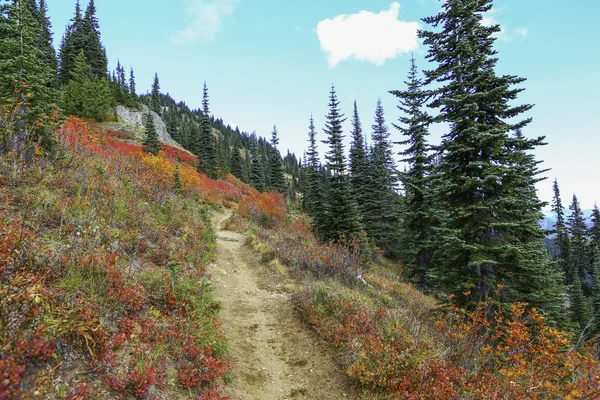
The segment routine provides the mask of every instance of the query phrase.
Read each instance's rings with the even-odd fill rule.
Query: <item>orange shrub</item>
[[[284,221],[286,217],[285,202],[282,195],[277,193],[260,193],[254,190],[251,194],[239,202],[238,213],[242,216],[247,218],[255,222],[264,227],[272,227]]]

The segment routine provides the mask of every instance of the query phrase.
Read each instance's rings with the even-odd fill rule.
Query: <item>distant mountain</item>
[[[542,229],[547,230],[554,230],[556,226],[556,213],[549,210],[543,210],[544,217],[539,223]],[[592,225],[592,210],[583,210],[586,225],[589,229]],[[566,219],[571,213],[570,209],[564,209]]]

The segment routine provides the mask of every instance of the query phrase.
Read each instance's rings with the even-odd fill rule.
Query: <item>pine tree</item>
[[[271,143],[270,156],[269,164],[270,170],[270,189],[279,193],[284,193],[286,189],[286,183],[283,170],[283,166],[281,160],[281,156],[279,151],[277,147],[279,143],[278,133],[275,125],[273,128]]]
[[[129,92],[132,97],[133,101],[137,100],[136,88],[135,77],[133,68],[130,69],[129,88]]]
[[[201,148],[199,153],[204,167],[204,172],[210,177],[214,179],[217,177],[217,162],[218,164],[217,155],[217,150],[214,136],[213,135],[210,121],[209,104],[208,89],[205,81],[204,85],[202,106],[203,105],[200,133],[201,142],[200,143]]]
[[[39,48],[42,52],[41,62],[49,68],[52,77],[49,83],[53,89],[58,87],[58,62],[55,49],[54,50],[53,40],[52,25],[48,16],[47,15],[48,10],[45,0],[40,0],[38,10],[38,20],[41,30],[39,40]]]
[[[431,118],[424,110],[427,99],[427,92],[423,89],[424,83],[418,76],[418,72],[414,56],[411,59],[411,66],[407,81],[405,81],[406,91],[393,90],[389,92],[399,99],[398,109],[404,114],[399,119],[399,124],[393,124],[395,128],[399,130],[406,139],[397,143],[406,147],[399,155],[403,157],[401,161],[408,164],[408,169],[400,175],[405,195],[402,213],[401,238],[402,247],[401,252],[401,257],[412,275],[421,282],[425,281],[427,271],[430,267],[432,262],[432,249],[431,236],[433,223],[431,214],[433,200],[432,189],[430,181],[433,167],[433,156],[429,153],[431,149],[427,142],[428,128],[431,122]]]
[[[569,270],[567,274],[567,284],[573,285],[577,279],[580,283],[587,293],[591,292],[588,278],[590,275],[587,248],[587,241],[586,237],[587,229],[582,210],[575,194],[573,200],[569,208],[572,211],[568,218],[570,241],[570,248],[571,252],[569,260]]]
[[[316,130],[313,118],[311,114],[308,135],[308,149],[306,155],[306,189],[304,196],[304,209],[312,219],[313,229],[318,236],[322,238],[322,233],[325,227],[324,222],[323,204],[324,194],[323,180],[320,171],[320,163],[316,140]]]
[[[241,155],[240,148],[239,136],[237,134],[234,138],[233,146],[231,154],[230,171],[235,177],[241,180],[244,180],[244,161]]]
[[[162,107],[160,97],[160,85],[158,75],[156,72],[154,78],[151,93],[150,109],[160,116],[162,115]]]
[[[71,78],[72,73],[74,66],[75,60],[85,45],[85,38],[83,32],[83,19],[79,0],[76,0],[75,13],[68,26],[61,42],[59,53],[59,58],[60,62],[59,69],[59,83],[63,85],[67,83]]]
[[[160,152],[161,146],[158,135],[155,128],[153,115],[149,111],[146,116],[146,120],[145,125],[146,134],[145,138],[143,142],[143,150],[156,156]]]
[[[588,232],[589,239],[590,257],[591,262],[590,263],[592,266],[595,265],[596,259],[596,249],[600,249],[600,210],[595,203],[592,212],[591,220],[592,224]]]
[[[179,164],[177,164],[175,168],[175,171],[173,175],[173,189],[175,193],[179,195],[183,193],[183,186],[180,169]]]
[[[428,83],[437,82],[434,99],[429,106],[441,110],[436,120],[449,124],[449,133],[444,135],[439,151],[439,177],[436,192],[444,211],[442,227],[436,230],[438,266],[430,270],[431,278],[455,295],[458,302],[464,305],[469,298],[463,293],[470,293],[476,300],[485,300],[496,290],[499,284],[504,286],[502,299],[528,301],[551,316],[560,309],[560,283],[548,278],[549,268],[547,259],[531,257],[543,253],[543,244],[538,235],[530,235],[540,229],[535,220],[541,210],[534,199],[516,199],[528,193],[515,187],[515,157],[510,152],[514,142],[508,134],[526,126],[530,119],[512,123],[519,115],[531,109],[531,104],[512,106],[522,89],[513,88],[525,80],[515,76],[497,76],[495,69],[498,60],[493,46],[499,25],[487,26],[482,23],[483,15],[492,9],[492,0],[471,0],[465,1],[447,0],[438,15],[426,18],[424,22],[437,29],[420,31],[419,35],[429,47],[427,59],[437,65],[436,69],[424,72]],[[521,140],[519,146],[522,151],[531,152],[539,142]],[[515,208],[517,204],[528,205],[518,212]]]
[[[19,110],[23,130],[29,130],[33,130],[31,140],[36,143],[40,143],[43,149],[50,151],[54,150],[55,142],[54,127],[52,123],[53,116],[58,112],[55,105],[58,95],[53,86],[55,75],[51,67],[44,62],[45,56],[43,50],[42,41],[46,40],[44,28],[40,23],[38,12],[34,1],[15,1],[0,4],[0,106],[6,106],[5,110]],[[9,143],[6,135],[2,132],[3,149],[9,152],[15,143]],[[23,131],[18,136],[24,135]]]
[[[363,219],[363,224],[366,232],[374,241],[377,246],[383,250],[384,255],[392,256],[397,248],[397,235],[399,222],[397,196],[395,192],[397,177],[389,131],[385,123],[384,111],[380,100],[378,100],[375,115],[375,121],[372,127],[372,141],[373,147],[370,153],[369,175],[367,184],[365,188],[368,194]]]
[[[575,274],[572,284],[570,286],[570,309],[572,313],[574,321],[577,327],[578,332],[582,333],[589,321],[589,315],[582,289],[581,281],[578,274]]]
[[[365,146],[365,139],[362,132],[362,127],[358,111],[357,103],[355,99],[353,112],[351,137],[352,137],[349,160],[350,168],[350,180],[353,191],[353,195],[357,203],[360,213],[359,217],[361,221],[367,210],[368,198],[368,191],[367,186],[369,179],[369,171],[367,167],[367,156]]]
[[[61,106],[65,114],[79,116],[85,118],[93,118],[99,121],[104,121],[107,116],[111,114],[111,111],[114,100],[113,95],[107,80],[92,77],[92,72],[90,67],[87,63],[83,51],[81,51],[75,60],[71,79],[63,88],[61,100]]]
[[[326,125],[324,131],[328,138],[322,142],[330,147],[325,155],[328,178],[328,188],[323,206],[323,216],[322,236],[324,240],[337,240],[343,237],[349,238],[359,232],[362,228],[358,217],[358,208],[352,195],[352,189],[346,173],[346,158],[344,152],[342,123],[346,120],[339,107],[339,103],[333,84],[330,93],[329,112],[326,118]]]
[[[594,326],[593,333],[596,334],[600,333],[600,248],[596,247],[594,250],[593,278],[592,293],[591,299],[592,301],[592,309],[594,321]]]
[[[84,50],[87,62],[90,66],[92,76],[98,79],[102,79],[106,76],[108,63],[105,50],[102,44],[99,23],[96,14],[96,8],[94,0],[90,0],[83,19],[83,23],[82,27],[85,46],[80,50]]]
[[[555,178],[553,185],[553,195],[552,210],[556,216],[556,225],[554,231],[556,235],[554,239],[555,254],[553,256],[554,260],[557,260],[563,275],[565,282],[569,273],[570,266],[570,240],[565,220],[564,209],[560,195],[560,191],[557,179]]]
[[[265,189],[263,170],[262,166],[259,152],[258,143],[255,135],[253,134],[251,138],[251,165],[250,182],[259,192],[263,192]]]

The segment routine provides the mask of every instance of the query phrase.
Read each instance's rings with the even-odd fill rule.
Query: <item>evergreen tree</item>
[[[554,231],[555,235],[554,242],[555,254],[553,254],[553,258],[558,261],[560,269],[566,282],[567,277],[569,273],[570,257],[570,241],[567,226],[565,220],[564,209],[560,195],[560,191],[557,179],[555,178],[553,185],[553,195],[552,210],[556,216],[556,225]]]
[[[352,189],[346,173],[346,158],[344,152],[342,123],[346,120],[339,107],[339,102],[333,85],[330,93],[329,112],[326,118],[326,126],[324,131],[328,138],[322,142],[330,147],[325,155],[328,178],[328,188],[323,206],[323,216],[322,236],[324,240],[337,240],[343,237],[351,237],[362,229],[358,216],[358,208],[352,195]]]
[[[109,85],[106,79],[99,79],[92,76],[91,68],[87,63],[82,50],[75,60],[72,76],[71,80],[64,86],[61,99],[61,106],[64,112],[69,115],[73,115],[85,118],[92,118],[98,121],[104,121],[106,117],[110,115],[114,99]]]
[[[138,99],[137,98],[136,89],[135,77],[133,68],[130,69],[129,88],[129,92],[133,99],[134,100]]]
[[[355,99],[352,121],[352,127],[351,136],[352,138],[349,158],[350,164],[350,180],[353,191],[353,195],[357,203],[360,212],[359,216],[361,220],[367,211],[368,199],[369,195],[367,187],[369,180],[369,171],[367,167],[367,156],[365,146],[365,139],[362,132],[362,127],[358,111],[356,99]]]
[[[155,73],[154,79],[151,92],[151,96],[150,109],[160,116],[162,115],[162,107],[160,97],[160,85],[158,75],[159,74]]]
[[[244,180],[244,161],[241,155],[240,148],[239,137],[235,136],[232,150],[231,154],[230,171],[235,177],[241,180]]]
[[[525,80],[515,76],[498,76],[495,71],[497,59],[493,44],[500,29],[498,25],[487,26],[482,23],[483,15],[492,9],[492,0],[471,0],[465,1],[447,0],[436,16],[425,18],[424,22],[437,29],[420,31],[419,35],[429,47],[427,59],[438,65],[436,69],[425,72],[427,83],[437,82],[438,88],[434,91],[435,97],[430,106],[440,110],[437,121],[449,124],[449,132],[444,135],[440,148],[439,177],[436,192],[443,207],[443,225],[436,232],[438,266],[430,270],[431,278],[455,295],[458,302],[464,305],[468,299],[466,293],[478,300],[485,300],[495,291],[499,284],[503,285],[503,299],[507,301],[528,301],[554,318],[560,311],[561,284],[549,276],[548,259],[537,257],[544,252],[536,217],[540,215],[539,203],[533,199],[517,199],[516,196],[534,195],[515,187],[515,156],[509,152],[516,143],[508,134],[528,125],[530,118],[512,123],[521,114],[531,109],[531,104],[512,106],[522,89],[513,87]],[[522,152],[531,152],[541,141],[520,139],[518,146]],[[518,211],[514,208],[519,204],[528,206]]]
[[[306,178],[307,182],[304,197],[304,209],[312,219],[313,229],[317,235],[321,237],[325,228],[324,223],[323,203],[324,195],[324,188],[322,176],[320,172],[320,164],[319,155],[316,142],[316,131],[313,118],[311,114],[308,135],[308,149],[306,155]]]
[[[51,67],[45,61],[44,47],[41,42],[46,39],[44,30],[40,23],[36,6],[34,1],[22,1],[14,0],[0,5],[0,106],[5,106],[5,110],[16,110],[21,115],[20,122],[23,129],[18,135],[21,139],[26,130],[33,130],[31,140],[40,144],[47,151],[53,150],[55,143],[54,127],[51,123],[52,117],[57,111],[55,104],[58,95],[53,86],[55,75]],[[9,137],[3,130],[1,139],[5,151],[10,151],[16,142],[9,142]]]
[[[587,240],[586,238],[587,228],[579,202],[575,194],[573,200],[569,208],[572,211],[568,218],[570,239],[570,248],[571,252],[569,260],[569,270],[567,276],[567,284],[573,285],[577,279],[584,286],[586,294],[590,292],[589,282],[588,277],[591,275],[588,266]]]
[[[592,225],[588,233],[589,237],[590,259],[591,260],[590,264],[593,266],[596,262],[596,258],[597,254],[596,249],[600,249],[600,210],[597,204],[594,204],[591,217]]]
[[[98,79],[102,79],[106,76],[108,63],[105,50],[102,44],[101,39],[99,24],[96,14],[96,8],[94,0],[90,0],[83,19],[83,23],[82,27],[84,40],[84,47],[80,50],[84,50],[87,62],[90,66],[92,76]]]
[[[375,122],[372,126],[372,141],[373,147],[370,153],[369,178],[365,189],[368,194],[363,221],[364,228],[368,235],[383,252],[387,256],[392,256],[397,248],[398,217],[397,196],[395,192],[397,181],[397,176],[393,158],[392,145],[389,139],[390,134],[385,122],[384,111],[380,100],[378,100],[375,115]]]
[[[149,111],[146,116],[146,120],[145,125],[146,134],[145,138],[143,142],[143,150],[156,156],[160,152],[161,146],[158,135],[155,128],[153,115]]]
[[[180,169],[179,164],[177,164],[175,168],[175,171],[173,175],[173,189],[175,193],[179,195],[183,193],[183,186]]]
[[[406,147],[400,154],[403,162],[408,163],[408,169],[399,175],[403,186],[405,195],[402,213],[401,238],[402,247],[401,256],[411,274],[418,280],[423,282],[432,262],[432,248],[431,237],[433,222],[431,217],[433,198],[430,180],[432,175],[433,161],[433,156],[429,154],[430,148],[427,142],[428,130],[432,118],[423,110],[427,100],[427,92],[423,89],[424,83],[418,76],[418,71],[414,57],[412,57],[410,70],[404,91],[394,90],[389,92],[399,99],[398,109],[404,114],[399,119],[399,124],[393,124],[395,128],[399,130],[406,139],[397,143]]]
[[[577,327],[578,332],[582,333],[589,321],[589,316],[587,307],[584,296],[582,290],[581,280],[579,279],[579,275],[575,274],[572,284],[570,286],[570,309],[572,313],[574,321]]]
[[[201,148],[199,153],[204,167],[204,172],[210,177],[214,179],[217,177],[217,150],[210,121],[209,104],[208,89],[205,81],[204,85],[202,106],[203,105],[200,135],[201,140],[200,144]]]
[[[40,0],[38,10],[38,21],[41,29],[38,47],[42,52],[41,62],[48,67],[52,77],[49,83],[53,89],[58,87],[58,62],[55,49],[54,50],[53,40],[52,25],[47,15],[48,10],[47,5],[45,0]]]
[[[592,309],[594,321],[594,326],[593,333],[596,334],[600,333],[600,253],[600,248],[596,247],[594,251],[593,277],[592,294],[591,298],[592,302]]]
[[[79,0],[76,0],[75,13],[68,26],[61,42],[59,53],[60,57],[59,79],[59,83],[63,85],[67,83],[71,78],[76,58],[83,49],[85,45],[85,40],[83,32],[83,19]]]
[[[258,191],[263,192],[265,189],[263,170],[259,153],[258,143],[254,134],[251,138],[251,156],[252,160],[251,165],[250,182]]]
[[[272,134],[271,145],[272,147],[270,153],[269,168],[270,166],[270,189],[279,193],[284,193],[286,189],[286,181],[284,176],[283,167],[281,160],[281,156],[279,151],[277,147],[279,143],[278,133],[275,125]]]

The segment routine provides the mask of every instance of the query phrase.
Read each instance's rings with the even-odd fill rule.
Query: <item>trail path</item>
[[[232,400],[335,399],[353,399],[344,375],[334,363],[316,338],[296,317],[288,295],[279,291],[278,286],[282,279],[281,275],[258,261],[258,256],[244,245],[243,235],[224,230],[223,226],[232,213],[227,210],[225,214],[216,214],[213,223],[218,234],[217,245],[218,260],[211,266],[210,271],[217,286],[217,297],[223,304],[222,316],[224,329],[228,340],[233,358],[231,367],[234,379],[226,391]]]

